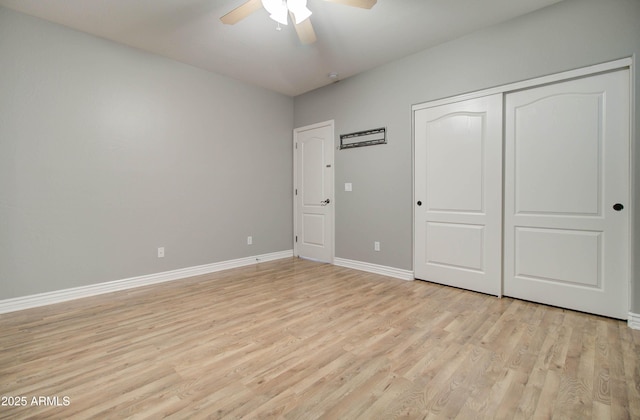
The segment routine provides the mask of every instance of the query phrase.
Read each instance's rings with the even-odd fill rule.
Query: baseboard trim
[[[405,280],[414,280],[414,275],[413,271],[400,269],[392,267],[385,266],[369,263],[345,259],[339,258],[334,258],[334,265],[368,272],[387,276]]]
[[[165,282],[231,269],[274,260],[288,258],[293,256],[293,250],[283,251],[242,258],[197,266],[129,278],[67,289],[8,299],[0,301],[0,314],[53,304],[81,298]]]
[[[640,314],[629,312],[628,322],[628,326],[632,329],[636,330],[640,330]]]

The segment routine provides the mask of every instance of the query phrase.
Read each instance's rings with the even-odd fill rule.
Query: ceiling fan
[[[316,36],[310,18],[311,12],[306,6],[307,0],[247,0],[246,2],[223,16],[220,19],[222,23],[232,25],[245,18],[262,7],[263,7],[270,13],[270,17],[280,24],[287,25],[288,21],[288,15],[290,15],[299,39],[302,44],[313,44],[316,40]],[[371,9],[377,2],[377,0],[324,0],[343,5],[367,9]]]

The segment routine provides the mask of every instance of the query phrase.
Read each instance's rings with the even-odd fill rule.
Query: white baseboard
[[[149,285],[181,279],[254,264],[280,259],[293,257],[293,250],[283,251],[226,261],[158,273],[78,287],[8,299],[0,301],[0,314],[63,302],[80,298],[92,296]]]
[[[628,325],[631,328],[636,330],[640,330],[640,314],[629,312]]]
[[[414,275],[413,271],[400,269],[386,266],[363,262],[339,258],[334,258],[334,265],[368,272],[387,276],[405,280],[414,280]]]

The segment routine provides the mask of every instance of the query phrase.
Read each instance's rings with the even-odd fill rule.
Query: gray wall
[[[335,118],[337,134],[381,126],[388,127],[389,144],[354,150],[336,151],[336,256],[410,270],[412,265],[411,105],[633,55],[640,52],[640,0],[567,0],[551,7],[422,52],[336,84],[293,99],[0,8],[0,299],[102,282],[292,248],[292,171],[291,128]],[[640,268],[634,274],[632,311],[640,312]],[[640,212],[635,211],[635,255],[640,258]],[[640,79],[636,70],[634,99],[639,105]],[[636,130],[636,162],[640,162],[640,130]],[[156,247],[166,246],[167,257],[156,258]],[[353,182],[352,193],[344,193],[344,182]],[[246,246],[246,235],[254,235],[254,246]],[[640,171],[635,168],[636,189],[640,189]],[[381,242],[382,252],[372,251],[375,240]],[[640,193],[635,193],[635,209],[640,208]]]
[[[630,56],[640,53],[640,0],[566,0],[558,4],[419,53],[333,85],[295,98],[295,127],[331,119],[335,119],[336,135],[381,126],[388,127],[389,144],[352,150],[336,151],[336,257],[379,264],[404,269],[412,269],[412,198],[411,105]],[[632,288],[632,310],[640,313],[640,266],[635,270]],[[635,211],[635,259],[640,258],[640,212]],[[640,78],[635,70],[636,122],[640,114]],[[635,130],[636,162],[640,162],[640,130]],[[382,252],[373,252],[373,240],[381,241]],[[635,165],[636,190],[640,189],[640,171]],[[344,182],[353,182],[353,193],[344,192]],[[635,209],[640,209],[640,193],[635,192]]]
[[[292,249],[292,155],[293,99],[17,13],[0,6],[0,299],[4,299],[272,252]],[[158,246],[166,246],[166,257],[158,260],[156,252]],[[253,235],[254,245],[246,246],[246,236]]]

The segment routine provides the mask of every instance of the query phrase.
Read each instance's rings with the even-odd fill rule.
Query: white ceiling
[[[265,10],[261,9],[235,25],[223,25],[218,18],[246,1],[239,0],[0,0],[0,5],[92,34],[291,96],[295,96],[331,83],[329,72],[338,72],[341,79],[486,27],[561,1],[557,0],[381,0],[370,10],[354,8],[321,0],[308,0],[308,7],[314,12],[311,18],[318,40],[314,45],[301,45],[291,24],[279,32]]]

